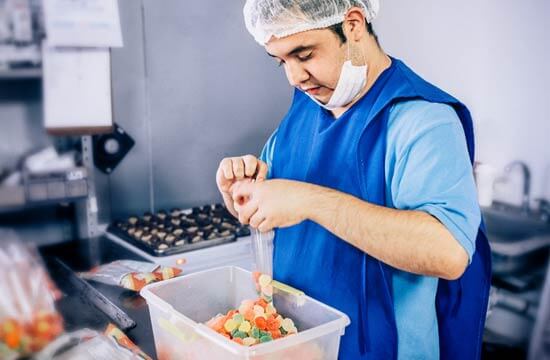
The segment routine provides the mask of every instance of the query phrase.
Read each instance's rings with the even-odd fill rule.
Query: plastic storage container
[[[350,322],[348,316],[305,295],[296,295],[278,290],[274,291],[274,304],[280,314],[293,319],[298,329],[299,334],[250,347],[243,346],[229,340],[202,324],[219,313],[226,313],[229,309],[237,308],[243,299],[255,299],[257,295],[251,273],[238,267],[222,267],[196,273],[146,286],[140,293],[148,302],[158,360],[179,359],[252,359],[256,360],[279,359],[319,360],[324,359],[337,359],[340,341],[346,327]]]

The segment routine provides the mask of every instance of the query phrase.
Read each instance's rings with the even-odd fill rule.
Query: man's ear
[[[357,7],[353,7],[348,10],[345,16],[343,25],[343,29],[347,39],[354,41],[358,41],[365,36],[366,30],[366,20],[365,15],[363,9]]]

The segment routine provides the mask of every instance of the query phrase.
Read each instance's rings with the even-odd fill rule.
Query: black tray
[[[156,256],[168,256],[204,248],[206,248],[236,241],[237,237],[235,234],[230,236],[201,241],[196,243],[189,243],[179,246],[172,246],[164,250],[161,250],[155,247],[149,245],[132,237],[120,229],[113,225],[109,225],[107,230],[108,232],[137,247],[151,255]]]
[[[239,237],[251,235],[247,226],[242,225],[220,204],[214,204],[182,210],[174,209],[169,212],[160,211],[156,214],[145,214],[140,217],[134,216],[125,221],[118,221],[112,224],[107,228],[107,232],[133,245],[151,255],[159,257],[172,255],[233,242]],[[159,232],[171,234],[177,229],[183,229],[183,234],[171,243],[162,240],[153,235],[153,240],[148,242],[139,239],[146,234],[151,234],[153,229],[157,230],[156,234]],[[129,227],[137,231],[142,230],[139,237],[128,233]],[[172,219],[179,219],[183,222],[176,226],[171,223]],[[180,217],[171,215],[174,211],[182,213]],[[134,225],[128,221],[133,218],[138,220]],[[161,213],[165,214],[163,219],[156,216]],[[183,244],[175,245],[176,241],[180,243],[183,239]],[[161,223],[164,228],[157,228]],[[158,249],[162,243],[164,248]],[[219,223],[213,223],[215,219]]]

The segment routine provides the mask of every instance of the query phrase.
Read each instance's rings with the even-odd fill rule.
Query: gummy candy
[[[252,273],[257,287],[259,297],[255,300],[247,299],[242,301],[238,308],[229,310],[226,315],[220,314],[209,320],[206,324],[210,328],[231,340],[244,346],[251,346],[262,343],[268,342],[297,333],[298,331],[292,319],[283,317],[282,315],[278,314],[272,300],[273,291],[272,280],[270,276],[258,273]]]
[[[271,336],[272,335],[265,335],[260,338],[260,342],[262,343],[271,341],[273,340]]]
[[[250,331],[251,327],[250,322],[246,321],[244,321],[240,324],[239,328],[239,332],[240,331],[247,333]]]
[[[230,319],[226,321],[224,325],[224,329],[229,333],[230,333],[237,327],[237,323],[232,319]]]

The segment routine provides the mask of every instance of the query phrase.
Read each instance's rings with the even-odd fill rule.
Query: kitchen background
[[[96,171],[94,177],[99,209],[99,223],[106,223],[148,210],[183,208],[219,202],[214,176],[219,160],[226,156],[249,153],[257,154],[288,108],[292,92],[284,74],[247,33],[242,18],[243,1],[214,0],[195,2],[172,0],[119,0],[124,47],[111,50],[113,118],[135,141],[135,146],[110,176]],[[492,225],[496,273],[493,301],[493,320],[488,320],[488,338],[491,343],[518,349],[518,356],[525,355],[537,316],[543,316],[540,304],[549,244],[544,239],[529,250],[517,245],[534,238],[530,232],[533,227],[542,226],[538,218],[543,207],[538,199],[550,199],[550,123],[549,119],[550,47],[549,34],[550,2],[543,0],[516,1],[500,0],[445,2],[433,0],[402,1],[382,0],[380,16],[373,24],[382,46],[390,54],[403,60],[427,79],[462,100],[471,110],[475,123],[477,147],[476,160],[495,170],[494,200],[520,207],[523,201],[525,174],[516,168],[506,172],[506,165],[521,160],[530,170],[530,204],[537,219],[519,219],[508,233],[503,225],[517,220],[492,208],[485,209]],[[43,92],[40,71],[27,73],[0,69],[0,170],[7,174],[18,168],[24,156],[52,144],[62,150],[79,149],[79,137],[51,137],[44,131],[42,105]],[[73,206],[55,204],[50,206],[9,208],[0,209],[0,226],[16,227],[24,240],[45,244],[68,240],[77,235]],[[39,1],[32,1],[31,6],[39,7]]]

